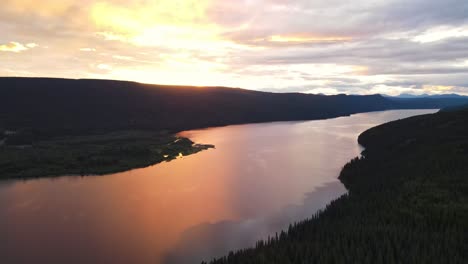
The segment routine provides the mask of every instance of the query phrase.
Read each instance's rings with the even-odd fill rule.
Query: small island
[[[0,131],[0,179],[47,177],[67,175],[100,175],[125,171],[131,169],[145,167],[166,161],[172,160],[180,156],[185,156],[214,147],[214,145],[196,144],[189,139],[167,132],[135,131],[121,131],[101,134],[59,137],[40,140],[35,140],[36,136],[27,131]]]

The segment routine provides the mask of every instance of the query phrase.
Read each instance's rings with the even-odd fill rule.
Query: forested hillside
[[[287,232],[283,232],[265,241],[258,242],[256,248],[243,250],[212,262],[213,264],[236,263],[422,263],[468,263],[468,110],[454,112],[442,112],[435,114],[414,117],[385,124],[366,131],[359,138],[359,142],[366,147],[363,157],[354,159],[343,168],[340,178],[349,190],[348,194],[331,203],[325,210],[314,215],[311,219],[292,225]]]
[[[85,134],[118,130],[143,129],[178,131],[189,129],[232,124],[273,121],[317,119],[336,117],[361,112],[391,109],[416,108],[438,108],[459,103],[458,101],[444,100],[412,100],[399,102],[378,95],[364,96],[348,96],[344,95],[330,96],[293,93],[282,94],[253,91],[233,88],[213,87],[191,87],[151,85],[129,82],[102,80],[83,80],[32,78],[0,78],[0,129],[19,130],[30,130],[25,134],[41,137],[69,134]]]

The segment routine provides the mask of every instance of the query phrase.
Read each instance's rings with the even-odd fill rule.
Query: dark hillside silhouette
[[[0,126],[9,129],[28,129],[34,131],[33,135],[49,136],[65,134],[82,134],[129,129],[147,129],[177,131],[189,129],[232,124],[275,121],[321,119],[347,115],[360,112],[404,108],[438,108],[454,104],[449,100],[442,101],[426,99],[422,101],[415,100],[395,101],[378,95],[362,96],[353,96],[341,95],[331,96],[290,93],[283,94],[253,91],[234,88],[212,87],[167,86],[143,84],[133,82],[102,80],[83,80],[36,78],[0,78]]]

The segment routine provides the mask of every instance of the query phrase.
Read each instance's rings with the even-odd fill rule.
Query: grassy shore
[[[136,168],[144,167],[173,159],[180,155],[189,155],[213,147],[212,145],[206,145],[194,144],[191,140],[163,132],[131,131],[121,131],[108,134],[66,137],[43,140],[26,144],[8,144],[8,136],[5,144],[0,145],[0,179],[15,178],[27,178],[69,175],[99,175],[123,171]]]

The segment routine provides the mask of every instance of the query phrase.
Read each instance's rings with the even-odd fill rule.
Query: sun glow
[[[186,48],[195,49],[205,47],[210,43],[217,40],[217,35],[218,31],[216,26],[207,22],[205,12],[211,0],[160,0],[158,1],[145,1],[139,2],[131,8],[122,5],[112,4],[105,2],[100,2],[93,5],[90,14],[91,19],[98,30],[97,34],[102,36],[108,40],[117,40],[129,42],[135,45],[142,46],[151,46],[166,47],[175,49]]]
[[[91,8],[90,17],[98,27],[108,31],[125,34],[134,34],[140,32],[158,25],[168,25],[185,26],[204,22],[205,12],[210,0],[160,0],[158,1],[138,1],[131,9],[124,5],[113,4],[106,2],[101,2],[94,4]]]
[[[222,57],[232,49],[240,50],[250,48],[247,46],[241,45],[222,38],[222,27],[210,22],[206,15],[206,11],[210,4],[211,0],[163,0],[161,1],[144,1],[130,9],[123,6],[101,2],[93,5],[90,16],[97,29],[96,35],[106,40],[123,42],[137,47],[154,48],[159,51],[157,71],[164,74],[164,80],[169,76],[174,76],[172,83],[180,83],[181,75],[186,83],[188,78],[195,84],[200,82],[195,80],[201,78],[201,72],[205,75],[214,75],[218,70],[226,68],[216,57]],[[128,77],[137,74],[132,70],[120,69],[120,73],[125,72]],[[150,82],[162,82],[161,81],[153,80]],[[119,69],[113,69],[114,74]]]

